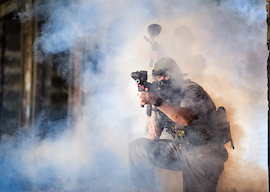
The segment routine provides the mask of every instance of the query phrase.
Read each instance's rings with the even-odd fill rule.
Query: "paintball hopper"
[[[148,33],[150,37],[150,38],[154,38],[158,36],[160,34],[161,30],[161,26],[157,24],[152,24],[148,26]]]

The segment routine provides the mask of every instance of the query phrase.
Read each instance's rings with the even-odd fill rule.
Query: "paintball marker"
[[[148,33],[150,37],[150,39],[144,36],[145,40],[151,44],[152,48],[153,51],[157,51],[157,52],[159,51],[159,47],[158,43],[153,39],[160,34],[161,30],[161,26],[157,24],[152,24],[148,26]],[[154,61],[155,60],[151,59],[149,64],[150,68],[152,68],[154,63]]]
[[[139,92],[144,91],[150,91],[154,93],[154,89],[152,84],[148,82],[147,83],[148,74],[147,76],[147,71],[136,71],[131,73],[131,77],[134,79],[138,86],[138,90]],[[146,112],[148,116],[151,116],[152,106],[153,105],[147,105],[147,110]],[[141,107],[144,107],[142,104]]]

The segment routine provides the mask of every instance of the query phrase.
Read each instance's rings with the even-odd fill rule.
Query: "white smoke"
[[[3,138],[0,148],[0,161],[2,173],[0,180],[1,191],[15,190],[39,191],[134,191],[133,186],[129,177],[127,144],[134,139],[145,135],[146,114],[145,109],[141,109],[136,97],[137,89],[135,82],[130,76],[131,72],[139,70],[151,70],[148,65],[151,46],[142,38],[147,35],[148,24],[157,23],[162,26],[162,32],[155,39],[162,46],[165,53],[177,61],[183,72],[188,72],[190,77],[197,82],[203,76],[203,81],[199,82],[213,98],[217,106],[224,105],[228,112],[229,120],[232,125],[232,132],[236,150],[229,150],[230,158],[239,160],[237,169],[248,169],[247,164],[254,161],[267,172],[267,90],[266,67],[267,63],[266,32],[267,28],[266,23],[265,1],[221,1],[219,7],[215,1],[201,1],[197,0],[189,1],[131,1],[84,0],[74,1],[56,0],[54,1],[39,1],[37,10],[32,9],[28,12],[19,13],[22,20],[27,20],[31,14],[38,14],[38,18],[43,22],[41,29],[41,35],[36,41],[40,61],[51,55],[65,52],[69,53],[74,51],[78,45],[82,45],[85,56],[81,64],[85,66],[82,76],[83,90],[87,96],[85,103],[79,114],[76,124],[66,131],[59,131],[51,134],[52,136],[40,141],[33,132],[27,136],[19,136],[15,138]],[[175,29],[180,26],[186,26],[191,30],[194,37],[194,43],[189,55],[176,55],[172,48],[171,39]],[[191,64],[188,65],[182,61],[193,61],[198,55],[205,60],[206,66],[200,78],[193,74],[198,73]],[[67,73],[69,66],[68,62],[57,66],[60,74],[64,77]],[[50,126],[61,129],[61,122]],[[234,182],[231,186],[237,186]]]

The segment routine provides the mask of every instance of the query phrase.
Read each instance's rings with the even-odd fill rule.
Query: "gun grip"
[[[147,105],[147,109],[146,112],[148,116],[151,116],[152,110],[152,105]]]

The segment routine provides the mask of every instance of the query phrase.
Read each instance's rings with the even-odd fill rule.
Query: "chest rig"
[[[205,121],[200,117],[194,119],[190,126],[186,126],[182,125],[175,122],[169,118],[162,112],[158,110],[157,111],[157,112],[160,116],[161,117],[158,122],[159,122],[162,128],[167,130],[166,131],[170,134],[171,134],[175,142],[179,144],[179,147],[186,146],[190,144],[195,145],[200,145],[204,144],[210,140],[211,140],[212,136],[212,127]],[[173,90],[169,97],[165,96],[167,95],[166,93],[162,94],[162,92],[160,95],[162,98],[171,104],[177,106],[181,106],[181,103],[184,96],[182,91],[180,90]]]
[[[186,126],[184,126],[180,124],[178,124],[169,118],[161,111],[157,110],[157,112],[160,116],[161,117],[158,121],[162,128],[166,130],[173,138],[176,142],[180,142],[184,140],[185,139],[186,131]],[[168,92],[164,93],[161,92],[159,93],[161,97],[169,103],[176,106],[180,106],[183,96],[182,98],[181,90],[179,89],[178,90],[174,90],[172,92],[171,90],[170,97],[167,96]]]

